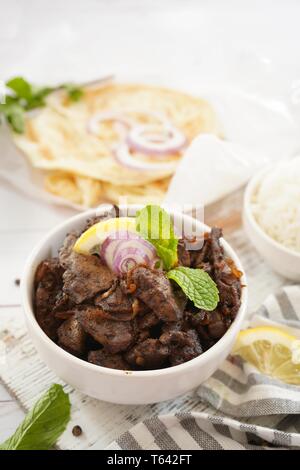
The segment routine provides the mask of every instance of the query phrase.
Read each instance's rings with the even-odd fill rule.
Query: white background
[[[12,76],[21,75],[42,84],[69,80],[82,81],[97,78],[111,72],[132,77],[151,77],[165,83],[177,76],[182,81],[222,81],[251,90],[257,85],[256,81],[264,79],[259,88],[263,87],[267,96],[275,81],[278,96],[289,94],[300,78],[300,2],[296,0],[204,1],[194,0],[48,0],[0,0],[0,79],[4,80]],[[0,180],[0,314],[9,314],[9,310],[20,303],[18,287],[14,283],[15,278],[20,277],[25,259],[32,247],[48,229],[73,212],[69,210],[46,205],[23,196]],[[21,418],[21,413],[14,401],[0,403],[0,441],[12,432]],[[0,387],[0,400],[10,400],[7,394]]]

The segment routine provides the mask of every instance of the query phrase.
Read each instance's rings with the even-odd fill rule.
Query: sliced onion
[[[161,114],[157,112],[152,111],[148,111],[144,109],[131,109],[130,108],[119,111],[108,110],[96,113],[88,120],[87,125],[87,131],[98,136],[99,134],[99,123],[107,121],[114,121],[118,124],[124,127],[129,128],[137,124],[135,120],[125,115],[133,112],[147,115],[156,119],[165,126],[169,126],[170,124],[168,120]]]
[[[126,240],[135,240],[140,238],[138,234],[125,230],[120,230],[112,233],[105,239],[101,246],[100,253],[101,258],[106,262],[109,260],[113,260],[115,255],[116,250],[118,247],[121,241]]]
[[[113,272],[125,273],[139,264],[144,264],[150,266],[151,262],[147,254],[142,250],[138,248],[130,246],[131,245],[127,243],[123,243],[121,247],[119,247],[113,262]]]
[[[130,169],[141,171],[152,171],[173,172],[174,170],[174,162],[170,163],[166,162],[158,163],[147,162],[133,157],[127,144],[123,143],[123,144],[118,145],[114,152],[115,157],[117,161],[120,165],[124,166]]]
[[[156,127],[158,126],[142,125],[131,127],[127,140],[130,149],[140,152],[148,154],[160,156],[161,155],[166,155],[182,151],[187,142],[183,133],[173,126],[166,126],[160,130]]]
[[[100,254],[102,258],[106,263],[110,269],[118,275],[121,275],[127,272],[134,267],[141,264],[149,266],[150,268],[154,268],[159,259],[157,256],[156,251],[153,245],[135,233],[127,231],[120,231],[106,238],[106,239],[102,245]]]
[[[105,112],[100,112],[93,115],[89,120],[87,124],[87,131],[98,136],[99,134],[99,123],[107,121],[115,121],[120,124],[128,128],[132,125],[133,125],[133,121],[130,119],[125,117],[123,113],[114,111],[103,111]]]

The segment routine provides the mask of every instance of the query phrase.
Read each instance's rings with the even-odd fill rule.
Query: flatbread
[[[71,103],[64,91],[56,92],[48,97],[47,106],[26,119],[26,129],[24,134],[13,136],[16,144],[28,158],[33,167],[49,171],[49,176],[46,180],[46,189],[73,202],[84,201],[89,207],[106,194],[115,200],[117,191],[129,196],[134,193],[137,198],[148,197],[150,189],[160,196],[162,189],[160,184],[147,187],[150,183],[165,181],[175,172],[181,153],[171,154],[164,157],[163,161],[168,163],[168,169],[136,171],[120,165],[115,158],[114,149],[120,142],[121,138],[114,121],[108,121],[99,125],[99,134],[95,135],[88,131],[88,123],[95,113],[108,111],[122,114],[137,124],[161,124],[155,113],[166,118],[185,135],[188,143],[201,133],[212,133],[220,136],[219,126],[215,113],[210,104],[203,100],[174,90],[145,85],[110,83],[101,86],[85,88],[83,97],[76,103]],[[150,163],[163,160],[148,155],[135,153],[133,157]]]
[[[139,186],[125,186],[117,185],[70,173],[58,171],[48,173],[45,179],[45,187],[50,193],[63,198],[70,202],[87,208],[96,206],[104,202],[110,202],[116,204],[122,203],[123,204],[160,204],[163,200],[169,184],[169,178]]]

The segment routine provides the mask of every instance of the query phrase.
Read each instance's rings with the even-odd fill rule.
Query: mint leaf
[[[193,302],[196,307],[207,311],[211,311],[215,309],[219,301],[219,294],[217,286],[210,276],[202,269],[196,269],[185,267],[178,267],[173,269],[167,273],[168,278],[173,280],[178,284],[189,299]]]
[[[45,106],[45,98],[56,89],[52,87],[40,87],[32,86],[32,94],[30,98],[27,102],[26,105],[26,110],[30,110]]]
[[[3,113],[7,121],[11,126],[16,133],[23,133],[25,128],[24,110],[23,109],[19,104],[13,102],[9,102],[11,103],[1,105],[0,109]]]
[[[79,101],[83,94],[83,89],[73,84],[65,84],[61,87],[64,88],[68,94],[69,97],[71,101],[75,102]]]
[[[47,450],[51,448],[64,431],[70,419],[70,405],[69,396],[63,390],[62,386],[54,383],[49,389],[38,401],[24,419],[13,435],[0,446],[0,450]]]
[[[24,78],[20,77],[16,77],[6,82],[6,86],[16,93],[16,95],[20,98],[22,98],[26,100],[29,100],[32,94],[32,92],[31,85]]]
[[[11,94],[6,96],[6,103],[0,105],[0,113],[2,113],[14,131],[18,133],[23,133],[25,129],[25,111],[27,111],[45,106],[45,98],[54,91],[64,89],[72,102],[78,101],[83,96],[83,89],[73,84],[64,84],[54,87],[38,87],[30,84],[28,81],[21,77],[16,77],[6,82],[6,87],[11,90]]]
[[[169,214],[162,208],[156,205],[148,205],[138,212],[136,218],[136,229],[142,237],[152,243],[156,249],[158,256],[162,259],[164,267],[167,270],[171,269],[177,262],[177,250],[178,240],[174,233],[173,223]]]

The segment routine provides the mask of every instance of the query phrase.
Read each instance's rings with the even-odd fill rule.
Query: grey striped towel
[[[209,380],[200,386],[196,393],[202,401],[207,402],[212,408],[212,413],[196,412],[163,415],[148,419],[136,425],[122,435],[107,448],[111,450],[125,449],[130,450],[140,449],[185,450],[203,449],[216,450],[226,449],[241,450],[249,449],[300,448],[300,386],[289,385],[259,373],[257,369],[236,357],[229,357]],[[259,310],[252,315],[248,323],[253,327],[264,324],[283,325],[285,329],[300,338],[300,286],[288,286],[267,298]]]

